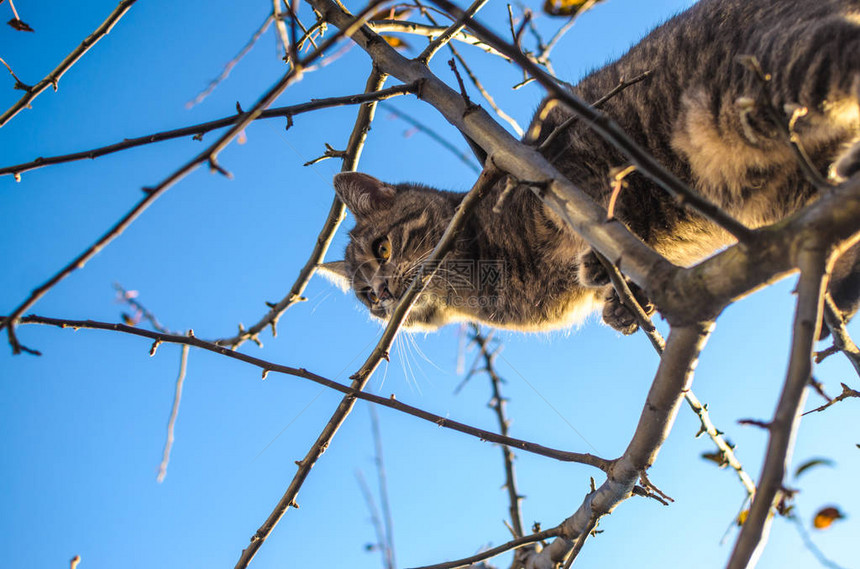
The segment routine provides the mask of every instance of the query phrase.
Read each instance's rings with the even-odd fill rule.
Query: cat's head
[[[358,298],[376,318],[387,320],[400,299],[417,275],[422,263],[432,251],[442,235],[453,214],[457,201],[452,194],[417,185],[407,184],[387,184],[371,176],[355,172],[338,173],[334,178],[335,192],[355,217],[356,225],[349,233],[350,240],[346,249],[344,260],[321,264],[321,270],[344,288],[352,289]],[[405,323],[407,329],[434,329],[452,320],[445,302],[431,283],[414,304]]]

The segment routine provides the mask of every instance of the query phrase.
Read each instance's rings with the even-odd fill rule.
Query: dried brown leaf
[[[6,23],[17,31],[34,32],[34,30],[27,24],[21,20],[17,18],[13,18]]]
[[[836,521],[845,517],[837,507],[833,506],[828,506],[818,511],[814,516],[812,524],[815,529],[823,530],[828,528]]]

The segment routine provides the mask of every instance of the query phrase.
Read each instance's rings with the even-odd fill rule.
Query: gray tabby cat
[[[810,111],[795,124],[803,146],[821,174],[839,182],[860,170],[860,0],[704,0],[657,28],[619,60],[592,73],[572,89],[584,101],[598,100],[622,80],[652,70],[651,78],[612,97],[603,108],[636,141],[691,187],[751,228],[774,223],[815,198],[817,189],[806,179],[764,101],[760,82],[749,68],[739,63],[741,56],[754,55],[771,78],[771,107],[781,111],[804,106]],[[526,186],[513,190],[497,213],[493,211],[505,184],[501,183],[484,199],[463,229],[455,246],[415,305],[405,325],[429,330],[453,321],[476,321],[495,326],[525,330],[544,330],[568,326],[603,305],[604,321],[627,334],[637,329],[633,319],[614,294],[606,274],[586,243],[559,221]],[[463,195],[412,184],[387,184],[362,173],[342,173],[333,178],[336,192],[357,219],[344,260],[324,266],[344,278],[373,315],[385,320],[444,231]],[[670,261],[687,266],[732,241],[727,234],[699,216],[678,208],[671,197],[645,177],[633,172],[615,208],[615,216]],[[577,120],[542,151],[564,175],[606,206],[611,192],[608,182],[611,170],[629,163],[618,150]],[[836,264],[830,292],[847,317],[856,312],[860,287],[859,247],[852,248]],[[529,143],[540,145],[571,114],[557,105],[536,125],[539,135]]]

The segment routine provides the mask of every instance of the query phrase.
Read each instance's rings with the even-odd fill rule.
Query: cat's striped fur
[[[603,110],[680,179],[752,228],[778,221],[816,197],[816,189],[804,175],[766,105],[783,113],[801,106],[809,110],[795,125],[803,146],[822,175],[837,180],[854,174],[860,165],[860,0],[704,0],[656,29],[618,61],[593,72],[572,89],[580,98],[594,102],[621,82],[649,70],[651,77],[608,100]],[[627,333],[636,327],[617,303],[583,240],[559,223],[528,188],[517,188],[507,196],[499,214],[493,209],[503,188],[501,183],[481,204],[464,229],[452,253],[410,315],[408,326],[431,328],[456,320],[472,320],[515,329],[542,330],[569,325],[607,301],[603,319]],[[411,184],[388,185],[367,175],[354,173],[335,176],[335,189],[357,219],[344,262],[327,266],[345,278],[374,315],[385,319],[408,284],[410,275],[438,241],[462,195]],[[677,264],[691,264],[731,241],[728,235],[700,217],[678,208],[669,196],[644,176],[632,173],[614,213],[651,246]],[[562,173],[605,205],[609,199],[611,170],[627,165],[625,156],[578,121],[551,142],[544,153]],[[838,305],[848,314],[855,312],[860,286],[856,247],[837,264],[831,290]],[[558,105],[537,113],[533,127],[538,145],[571,115]],[[764,99],[760,80],[739,60],[751,54],[769,76],[770,101]],[[495,263],[505,271],[502,279],[483,283],[479,263]],[[468,278],[461,269],[471,262],[476,275]],[[381,242],[391,247],[380,255]]]

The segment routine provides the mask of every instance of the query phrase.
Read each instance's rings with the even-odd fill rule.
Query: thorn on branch
[[[771,423],[767,421],[758,420],[752,419],[742,419],[738,420],[738,424],[746,426],[755,426],[767,430],[771,429]]]
[[[157,351],[157,350],[161,343],[161,340],[155,340],[151,346],[149,353],[150,357],[156,356],[155,355]]]
[[[228,171],[218,164],[218,163],[214,156],[209,158],[208,162],[209,166],[211,172],[217,172],[222,175],[229,179],[233,179],[233,175]]]
[[[321,156],[317,158],[307,162],[302,165],[307,166],[313,165],[326,159],[333,158],[347,158],[347,152],[335,150],[329,143],[325,143],[325,153]]]
[[[850,398],[860,398],[860,392],[853,389],[844,383],[841,383],[842,393],[826,403],[826,404],[805,413],[802,415],[806,415],[815,412],[819,412],[824,410],[838,402]]]

